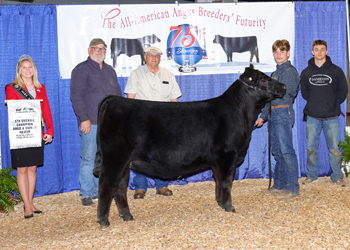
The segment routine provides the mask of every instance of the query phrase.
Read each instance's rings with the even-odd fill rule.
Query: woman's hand
[[[52,141],[52,136],[48,134],[45,134],[43,139],[45,142],[45,144],[51,143]]]

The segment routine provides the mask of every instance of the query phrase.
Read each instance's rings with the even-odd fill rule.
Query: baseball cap
[[[150,53],[159,53],[157,54],[161,55],[163,54],[161,50],[156,47],[152,46],[153,47],[148,47],[144,50],[145,54]]]
[[[99,44],[103,44],[107,49],[107,46],[103,40],[99,38],[95,38],[91,40],[89,47],[95,46]]]

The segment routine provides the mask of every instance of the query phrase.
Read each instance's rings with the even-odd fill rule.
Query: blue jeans
[[[316,180],[318,177],[318,154],[319,138],[322,128],[325,135],[328,148],[329,161],[332,171],[331,178],[332,182],[336,182],[339,179],[343,178],[343,174],[341,170],[341,159],[338,147],[339,142],[340,138],[339,133],[339,122],[338,118],[330,120],[322,121],[309,116],[307,116],[306,130],[307,142],[307,167],[308,171],[307,176],[313,180]]]
[[[141,189],[142,190],[146,192],[147,190],[148,183],[147,178],[146,176],[142,174],[135,171],[136,174],[133,180],[133,184],[135,185],[135,190]],[[154,178],[156,189],[157,191],[164,187],[167,187],[168,185],[168,181],[166,181],[159,179]]]
[[[82,195],[82,199],[89,197],[91,198],[98,195],[98,179],[93,174],[93,170],[95,157],[97,149],[96,139],[97,125],[91,125],[91,129],[89,134],[85,134],[80,131],[80,125],[79,128],[79,133],[81,137],[80,158],[81,156],[80,165],[79,176],[79,180],[81,188],[80,193]]]
[[[273,154],[276,161],[275,169],[274,174],[274,183],[273,187],[279,190],[285,190],[294,194],[299,194],[298,171],[298,162],[296,154],[293,145],[293,139],[292,128],[294,124],[295,120],[295,116],[294,111],[292,106],[288,107],[274,109],[272,110],[271,119],[271,149]]]

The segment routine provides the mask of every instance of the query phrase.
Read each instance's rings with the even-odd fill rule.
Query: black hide
[[[144,55],[144,48],[146,48],[152,46],[153,44],[161,42],[161,41],[156,35],[152,34],[153,35],[147,35],[143,37],[139,38],[132,39],[118,38],[113,38],[111,41],[111,57],[113,60],[113,68],[115,68],[117,64],[117,57],[122,54],[124,54],[129,57],[136,55],[140,55],[141,59],[141,65],[145,64]]]
[[[255,36],[241,37],[224,37],[219,35],[215,35],[215,39],[214,37],[213,43],[219,43],[222,47],[227,56],[227,62],[231,62],[232,60],[232,53],[236,52],[240,53],[249,51],[250,53],[250,61],[251,63],[254,55],[255,55],[257,63],[258,61],[259,63],[259,58],[257,42],[257,37]]]
[[[115,199],[121,217],[126,221],[133,218],[129,210],[126,196],[129,177],[130,168],[147,175],[162,178],[172,178],[185,175],[212,166],[216,187],[216,199],[219,205],[227,211],[234,212],[234,208],[231,201],[231,187],[236,169],[243,161],[247,152],[254,124],[264,104],[272,99],[283,96],[286,92],[285,85],[280,83],[261,72],[252,68],[246,68],[245,72],[219,97],[203,101],[174,103],[168,102],[156,102],[128,99],[116,96],[108,96],[101,100],[99,107],[99,116],[97,136],[97,150],[94,173],[100,176],[99,185],[98,220],[102,228],[109,226],[108,217],[111,201]]]

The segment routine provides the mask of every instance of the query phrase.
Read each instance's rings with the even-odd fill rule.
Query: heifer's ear
[[[254,65],[252,64],[250,64],[249,67],[253,69],[254,69]]]

